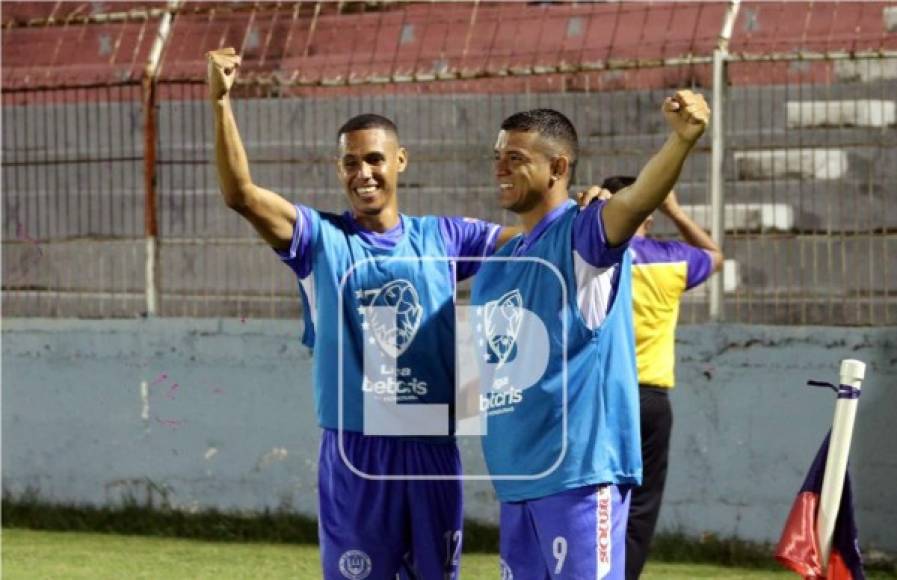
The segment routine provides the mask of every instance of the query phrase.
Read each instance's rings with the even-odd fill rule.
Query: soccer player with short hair
[[[453,262],[453,258],[486,256],[514,231],[477,220],[440,217],[412,217],[398,213],[397,184],[409,160],[393,121],[373,114],[354,116],[338,130],[340,156],[337,169],[351,209],[343,214],[324,213],[289,201],[253,182],[228,95],[241,60],[231,48],[209,53],[209,86],[216,127],[216,157],[220,188],[227,205],[245,217],[298,276],[304,309],[304,344],[314,349],[313,376],[317,420],[323,431],[319,462],[319,535],[325,580],[350,578],[391,579],[396,577],[453,579],[458,575],[462,533],[461,470],[459,452],[453,438],[451,408],[454,397],[454,295],[456,281],[474,274],[476,262]],[[393,434],[421,434],[421,427],[432,430],[431,436],[368,436],[368,405],[387,414],[379,417],[378,429]],[[405,412],[445,409],[444,420],[421,425]],[[383,364],[368,365],[369,356]]]
[[[664,101],[663,111],[672,130],[664,145],[643,168],[636,182],[607,201],[589,205],[581,211],[569,198],[568,189],[578,155],[577,133],[568,119],[554,110],[539,109],[513,115],[502,123],[495,147],[495,168],[500,206],[517,214],[524,233],[503,246],[477,273],[471,295],[482,343],[474,340],[482,366],[486,431],[482,446],[501,506],[501,561],[504,577],[520,580],[618,578],[624,577],[625,533],[630,487],[641,482],[637,384],[632,319],[628,242],[644,219],[660,204],[677,179],[686,157],[708,123],[709,111],[703,97],[683,89]]]

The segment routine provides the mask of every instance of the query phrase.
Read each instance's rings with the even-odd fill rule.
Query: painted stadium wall
[[[195,511],[209,507],[246,510],[283,507],[314,515],[318,432],[313,411],[310,358],[298,342],[298,321],[201,319],[109,321],[8,319],[3,322],[2,414],[3,492],[14,494],[35,490],[43,500],[62,503],[114,504],[127,496]],[[695,325],[679,330],[679,386],[673,394],[675,421],[667,497],[659,528],[699,535],[706,532],[756,541],[775,541],[792,500],[831,421],[834,400],[829,391],[802,386],[807,379],[836,380],[839,359],[858,358],[868,363],[851,458],[862,544],[897,555],[897,517],[897,446],[892,445],[897,399],[897,329]],[[467,484],[467,514],[495,523],[498,512],[488,483]],[[468,466],[480,462],[475,441],[463,442]]]

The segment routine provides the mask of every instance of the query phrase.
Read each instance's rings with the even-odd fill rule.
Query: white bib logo
[[[497,300],[486,303],[484,307],[483,318],[485,333],[488,341],[489,355],[494,358],[498,369],[515,357],[517,339],[523,317],[523,300],[519,290],[514,290],[505,294]]]
[[[355,291],[360,304],[358,311],[363,316],[362,329],[365,344],[363,364],[363,432],[368,435],[392,436],[449,435],[449,403],[417,403],[418,397],[425,397],[429,391],[428,381],[418,378],[415,366],[402,366],[398,359],[411,345],[422,323],[423,311],[417,289],[407,279],[396,279],[378,289]]]
[[[381,349],[392,358],[396,358],[405,352],[412,342],[420,326],[422,318],[422,309],[417,291],[408,280],[397,279],[376,290],[366,291],[358,290],[356,295],[360,300],[368,297],[368,302],[359,309],[374,338]]]

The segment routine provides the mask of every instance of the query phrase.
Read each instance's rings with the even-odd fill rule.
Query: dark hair
[[[398,130],[396,124],[388,118],[375,114],[367,113],[354,116],[341,126],[337,134],[338,139],[343,135],[347,133],[361,130],[378,128],[387,132],[398,138]]]
[[[611,193],[615,193],[631,185],[636,181],[636,177],[630,176],[613,176],[605,179],[601,184],[601,188],[609,190]]]
[[[501,129],[511,131],[519,131],[524,132],[533,131],[538,133],[542,136],[559,142],[566,148],[571,156],[570,163],[570,183],[574,181],[576,163],[579,152],[577,133],[571,121],[565,115],[555,110],[542,108],[517,113],[505,119],[501,125]]]

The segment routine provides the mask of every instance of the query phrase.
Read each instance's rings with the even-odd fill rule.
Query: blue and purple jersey
[[[641,476],[638,400],[630,290],[631,268],[626,244],[610,248],[605,236],[602,218],[603,203],[594,204],[581,211],[571,201],[549,213],[528,235],[515,238],[497,251],[493,259],[484,263],[474,279],[472,301],[477,318],[474,324],[477,334],[470,346],[481,366],[482,388],[480,407],[486,416],[486,434],[483,440],[484,454],[499,499],[504,502],[530,500],[593,484],[639,484]]]
[[[305,329],[302,342],[314,350],[313,369],[316,408],[319,424],[325,428],[371,433],[364,428],[365,396],[393,399],[393,410],[404,405],[421,405],[420,410],[435,411],[435,405],[451,408],[454,391],[454,296],[456,281],[472,275],[479,263],[453,262],[454,258],[489,256],[494,250],[500,226],[476,220],[460,218],[400,216],[399,225],[381,234],[363,229],[348,212],[341,215],[321,212],[297,204],[297,216],[291,247],[280,256],[298,276],[304,308]],[[423,435],[448,435],[452,430],[449,416],[444,421],[423,421],[424,425],[404,425],[404,421],[393,422]]]

